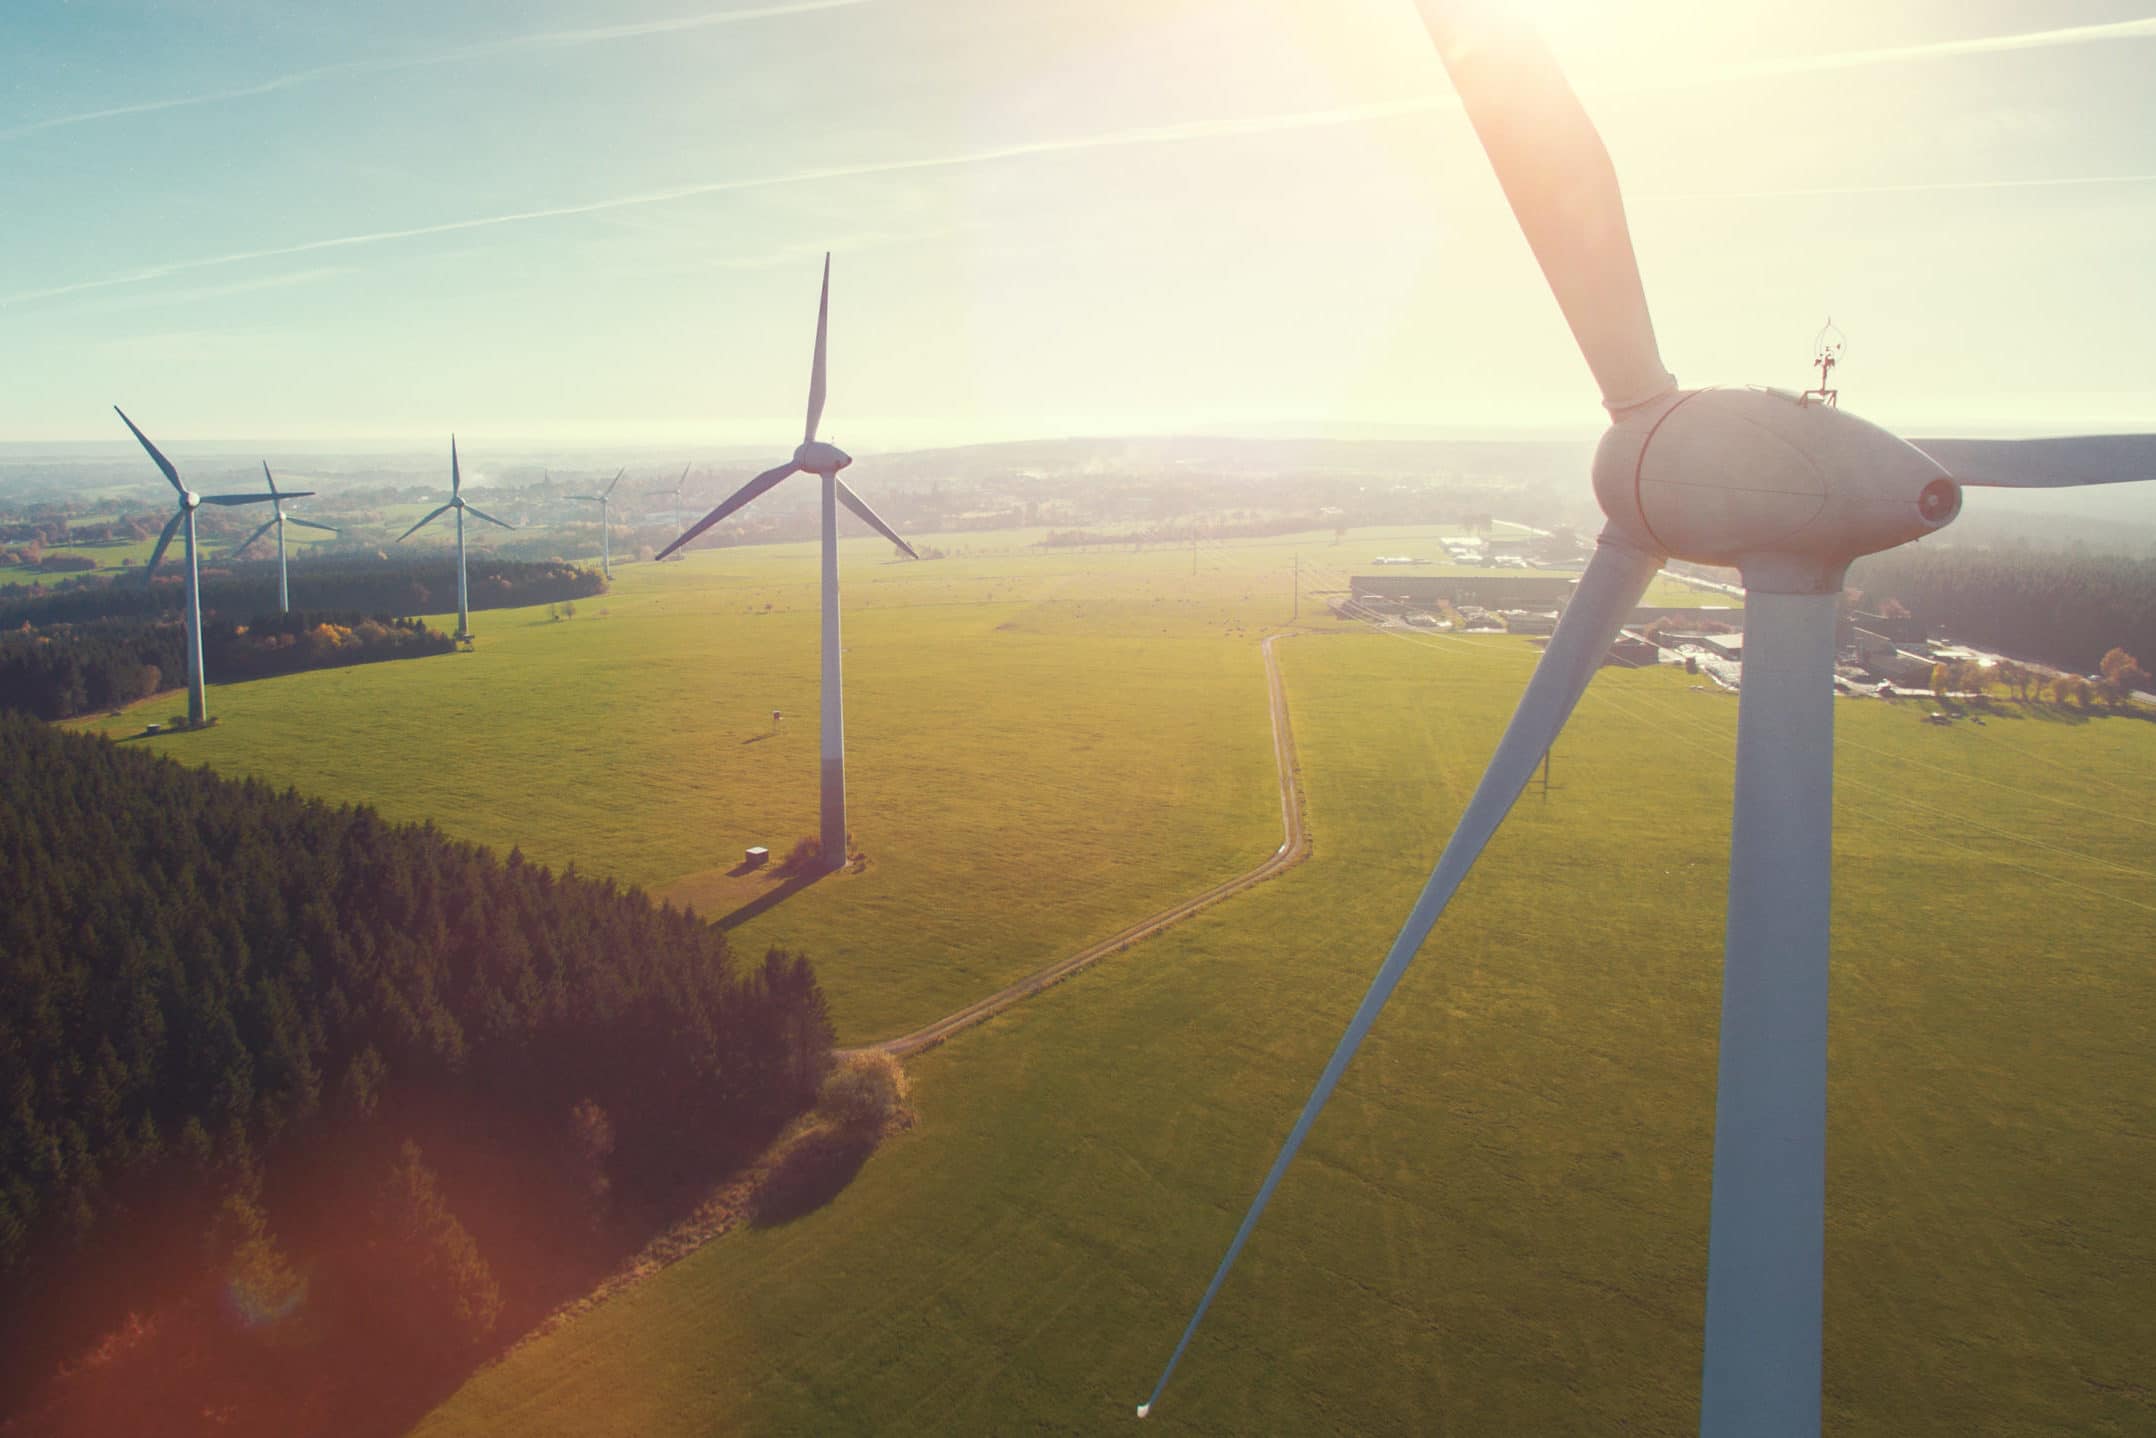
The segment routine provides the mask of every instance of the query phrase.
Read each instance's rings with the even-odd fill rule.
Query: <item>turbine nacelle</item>
[[[1933,533],[1960,512],[1960,489],[1937,462],[1901,438],[1857,416],[1786,391],[1749,387],[1684,390],[1622,414],[1599,444],[1592,471],[1596,495],[1615,533],[1636,548],[1696,563],[1739,568],[1749,586],[1772,592],[1818,594],[1836,591],[1851,560]]]
[[[852,457],[832,444],[811,439],[798,446],[793,455],[793,465],[802,472],[823,475],[834,474],[853,463]]]

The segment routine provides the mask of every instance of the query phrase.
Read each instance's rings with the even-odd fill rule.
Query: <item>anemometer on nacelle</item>
[[[1807,403],[1814,399],[1830,407],[1838,407],[1838,388],[1831,386],[1831,373],[1840,363],[1847,339],[1829,316],[1825,325],[1815,337],[1812,365],[1819,373],[1819,386],[1804,392],[1803,398]]]

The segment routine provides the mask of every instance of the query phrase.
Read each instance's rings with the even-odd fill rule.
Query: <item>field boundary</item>
[[[882,1052],[902,1059],[924,1051],[961,1032],[996,1016],[1112,954],[1120,952],[1202,910],[1289,869],[1306,858],[1310,850],[1299,771],[1283,682],[1274,646],[1279,639],[1293,636],[1291,632],[1269,636],[1259,645],[1268,684],[1268,704],[1281,800],[1283,840],[1276,850],[1255,867],[1140,920],[1113,935],[1061,959],[958,1010],[909,1033],[842,1052]]]

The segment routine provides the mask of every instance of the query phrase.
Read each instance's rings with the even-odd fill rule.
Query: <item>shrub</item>
[[[880,1135],[895,1119],[903,1121],[907,1085],[903,1070],[896,1059],[882,1052],[871,1051],[853,1054],[834,1070],[825,1083],[818,1104],[819,1112],[839,1128],[872,1137]]]
[[[816,873],[822,867],[822,850],[819,836],[810,835],[799,838],[775,870],[777,874],[788,877]]]

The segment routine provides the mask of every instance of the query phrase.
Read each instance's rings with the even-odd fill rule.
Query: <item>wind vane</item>
[[[1831,372],[1839,364],[1847,339],[1829,316],[1826,324],[1815,337],[1813,367],[1819,371],[1819,385],[1805,392],[1804,397],[1807,401],[1816,398],[1827,406],[1838,408],[1838,389],[1831,386]]]

